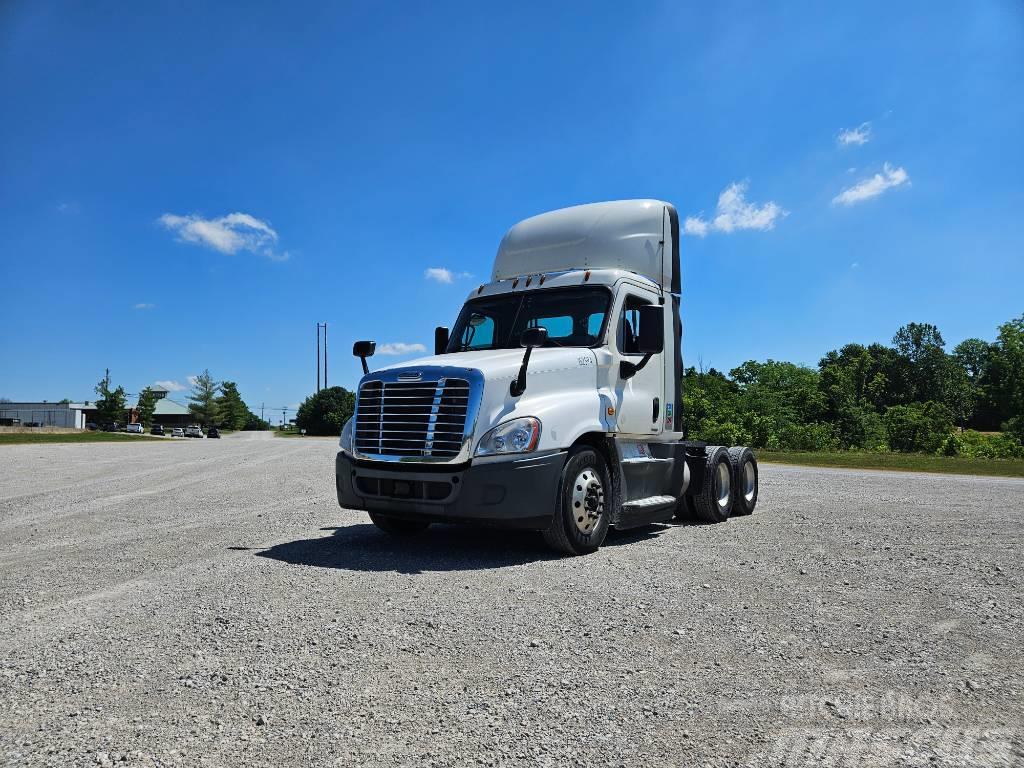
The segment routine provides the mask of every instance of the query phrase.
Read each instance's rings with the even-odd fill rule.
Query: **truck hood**
[[[597,386],[598,357],[594,349],[576,348],[537,348],[532,351],[528,371],[526,392],[519,397],[512,397],[509,385],[518,375],[525,349],[484,350],[423,357],[372,371],[365,379],[387,372],[433,368],[473,369],[482,375],[483,385],[472,441],[473,450],[482,435],[496,425],[511,419],[526,416],[540,418],[542,427],[538,451],[563,449],[585,432],[606,431],[610,428],[601,418],[611,401],[606,394],[602,395]]]
[[[377,369],[373,372],[431,366],[450,366],[475,369],[481,371],[487,380],[500,379],[512,379],[517,376],[524,356],[525,349],[502,349],[453,353],[436,356],[428,356]],[[592,368],[595,360],[594,351],[586,348],[534,348],[528,370],[528,378],[543,373],[591,367],[589,374],[592,379],[594,372]]]

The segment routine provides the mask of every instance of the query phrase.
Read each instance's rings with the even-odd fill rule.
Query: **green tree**
[[[992,415],[994,423],[1001,423],[1024,415],[1024,314],[1021,317],[1000,325],[997,340],[993,346],[988,369],[986,373],[986,388],[992,411]]]
[[[216,398],[218,423],[224,428],[232,430],[239,430],[244,429],[250,414],[249,410],[239,394],[236,383],[229,381],[224,381],[220,386],[220,395]]]
[[[124,421],[126,409],[126,395],[122,385],[112,390],[110,372],[107,368],[104,377],[97,384],[94,390],[99,397],[96,402],[97,416],[101,424]]]
[[[201,375],[195,377],[192,383],[193,387],[189,397],[189,409],[193,416],[200,425],[207,426],[218,423],[218,410],[217,397],[220,384],[214,380],[208,369],[205,369]]]
[[[739,444],[751,441],[746,438],[738,422],[738,388],[735,383],[713,368],[706,372],[690,367],[684,371],[683,394],[684,423],[688,437],[716,444]]]
[[[889,408],[883,416],[891,450],[905,452],[926,452],[933,453],[939,450],[952,430],[953,416],[947,407],[940,403],[930,401],[923,403],[913,403]]]
[[[903,361],[912,387],[912,399],[919,402],[930,401],[945,401],[947,383],[947,377],[949,370],[944,349],[945,343],[937,327],[931,324],[909,323],[898,330],[893,338],[893,346]]]
[[[353,415],[355,404],[355,394],[341,387],[336,386],[323,389],[319,392],[307,397],[298,410],[295,421],[297,428],[306,430],[307,434],[339,436],[344,423]]]
[[[157,404],[158,399],[155,392],[151,388],[147,386],[139,395],[137,407],[139,412],[139,419],[146,429],[151,428],[153,421],[153,417]]]
[[[953,351],[953,356],[965,372],[972,383],[977,384],[984,378],[989,366],[989,362],[992,352],[990,344],[982,339],[969,338],[957,345]]]
[[[245,430],[250,431],[266,431],[271,428],[269,423],[252,412],[251,411],[247,414],[247,418],[244,427]]]
[[[802,448],[809,443],[821,444],[820,437],[828,433],[828,442],[832,442],[834,436],[831,429],[816,432],[814,439],[802,434],[797,438],[796,426],[817,427],[825,412],[825,399],[819,387],[819,372],[813,369],[787,362],[769,360],[765,362],[747,361],[729,373],[737,387],[738,421],[753,447],[783,447]],[[800,445],[792,445],[794,438]]]

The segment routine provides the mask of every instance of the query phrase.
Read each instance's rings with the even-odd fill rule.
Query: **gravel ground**
[[[390,541],[360,513],[338,509],[333,488],[334,441],[241,435],[218,441],[166,441],[141,444],[29,445],[0,448],[0,763],[12,765],[362,765],[367,766],[1022,765],[1022,710],[1022,480],[763,466],[759,511],[719,526],[659,526],[611,537],[601,552],[587,558],[554,559],[534,535],[438,527],[412,542]]]

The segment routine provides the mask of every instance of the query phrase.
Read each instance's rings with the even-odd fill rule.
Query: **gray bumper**
[[[445,522],[478,523],[512,528],[547,529],[554,512],[559,478],[567,454],[560,452],[494,463],[475,464],[455,470],[394,465],[355,461],[340,451],[336,458],[336,485],[339,504],[346,508],[385,513],[397,517]]]

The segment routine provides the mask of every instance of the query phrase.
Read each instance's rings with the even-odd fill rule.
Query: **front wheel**
[[[430,522],[422,521],[401,519],[374,513],[369,513],[370,518],[374,525],[387,534],[398,537],[407,537],[421,533],[428,528]]]
[[[592,553],[598,549],[606,537],[610,523],[612,491],[607,465],[601,455],[594,449],[586,446],[581,446],[571,450],[561,473],[555,511],[551,524],[543,534],[544,540],[552,548],[567,555],[580,555]]]

